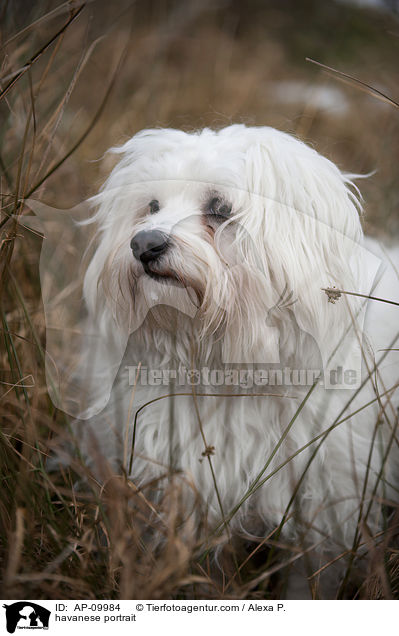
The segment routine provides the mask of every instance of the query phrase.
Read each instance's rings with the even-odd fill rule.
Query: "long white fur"
[[[91,327],[101,333],[101,345],[94,354],[99,361],[90,383],[88,414],[101,410],[108,397],[127,342],[127,348],[109,404],[83,427],[96,433],[108,458],[126,460],[130,454],[124,446],[126,424],[131,442],[133,414],[149,400],[173,392],[193,392],[193,386],[136,386],[133,405],[124,365],[141,365],[149,369],[214,368],[280,361],[280,365],[298,369],[330,368],[338,364],[355,369],[362,357],[362,379],[393,341],[398,330],[398,308],[349,296],[343,296],[333,305],[321,289],[328,287],[369,294],[377,271],[371,252],[386,260],[373,241],[363,247],[360,195],[350,176],[344,174],[330,161],[293,137],[270,128],[233,125],[218,131],[206,129],[191,133],[166,129],[142,131],[114,151],[121,159],[93,202],[96,208],[92,221],[98,226],[98,246],[85,277],[84,291]],[[179,472],[188,512],[198,492],[211,528],[219,525],[222,515],[199,424],[200,419],[207,445],[215,448],[211,458],[224,515],[228,515],[262,470],[310,387],[268,387],[269,397],[179,397],[164,399],[145,408],[138,419],[132,477],[140,487],[165,473],[172,460]],[[393,388],[399,377],[396,353],[391,352],[340,417],[345,417],[372,399],[374,403],[343,423],[327,436],[307,470],[290,513],[297,512],[283,526],[283,538],[300,540],[307,546],[317,543],[330,554],[338,554],[352,546],[363,490],[366,508],[374,493],[376,502],[367,520],[370,532],[378,532],[380,517],[378,498],[395,501],[398,484],[397,393],[393,390],[378,401],[375,394]],[[229,524],[233,532],[262,537],[279,524],[316,444],[312,444],[276,473],[244,503]],[[268,475],[314,437],[329,428],[355,394],[356,388],[327,389],[317,385],[263,475]],[[173,271],[184,281],[188,291],[171,284],[161,284],[146,275],[130,249],[131,238],[141,229],[159,229],[173,236],[173,245],[158,266]],[[232,203],[232,217],[212,232],[207,231],[204,207],[215,192]],[[380,282],[381,295],[398,301],[396,273],[392,270]],[[373,494],[383,455],[389,445],[391,452],[384,466],[384,475]],[[283,291],[289,290],[295,303],[290,307],[277,306]],[[226,387],[195,387],[196,392],[226,393]],[[150,216],[147,206],[152,199],[160,201],[161,211]],[[373,433],[379,417],[380,426],[370,458]]]

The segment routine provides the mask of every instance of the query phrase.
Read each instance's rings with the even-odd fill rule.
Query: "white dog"
[[[141,131],[120,148],[111,149],[122,157],[94,201],[96,210],[91,222],[98,224],[98,243],[84,280],[84,295],[89,313],[85,380],[85,404],[80,415],[91,420],[81,428],[87,432],[87,451],[94,432],[108,458],[122,461],[132,480],[155,502],[161,497],[165,477],[173,472],[181,482],[187,515],[193,514],[196,524],[206,517],[208,530],[259,538],[276,529],[275,537],[321,554],[338,555],[365,541],[367,533],[374,535],[380,529],[381,503],[395,502],[398,484],[398,444],[395,390],[399,374],[394,351],[399,322],[399,307],[355,295],[339,294],[338,290],[396,300],[397,274],[382,266],[383,252],[372,242],[363,244],[360,196],[350,177],[298,139],[270,128],[233,125],[218,131],[207,129],[191,133],[167,129]],[[193,507],[199,493],[201,504]]]

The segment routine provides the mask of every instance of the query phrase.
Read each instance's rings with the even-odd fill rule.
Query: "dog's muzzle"
[[[165,253],[170,244],[169,237],[159,230],[141,230],[131,239],[130,246],[133,252],[135,258],[145,264],[155,260]]]

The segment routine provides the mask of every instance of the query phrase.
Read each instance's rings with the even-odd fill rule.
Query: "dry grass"
[[[116,475],[101,461],[103,480],[101,485],[81,461],[51,473],[45,465],[57,437],[69,437],[67,418],[55,409],[48,396],[44,374],[45,329],[38,274],[40,239],[20,226],[13,215],[27,214],[23,201],[29,194],[58,208],[71,207],[95,192],[110,167],[108,158],[95,162],[107,149],[143,127],[161,125],[189,128],[240,121],[277,126],[312,142],[345,169],[355,172],[379,171],[362,188],[367,204],[368,230],[392,236],[398,233],[396,155],[399,138],[398,112],[349,84],[342,85],[305,60],[307,56],[349,73],[397,100],[397,25],[391,16],[329,3],[288,1],[282,10],[280,2],[220,3],[167,1],[119,2],[31,3],[4,3],[0,14],[2,58],[0,90],[0,172],[1,234],[0,257],[1,348],[0,451],[0,566],[3,573],[2,598],[277,598],[282,594],[287,569],[294,563],[299,552],[268,537],[260,546],[229,546],[220,557],[222,568],[217,570],[200,542],[198,529],[185,522],[177,485],[172,480],[157,510],[123,475]],[[350,571],[343,596],[386,599],[397,595],[399,560],[394,522],[370,547],[370,574],[359,580]],[[336,91],[332,107],[326,110],[320,88]],[[153,532],[165,533],[165,547],[153,549]],[[317,598],[317,576],[310,579]],[[299,99],[290,100],[292,86]],[[288,82],[302,82],[299,89]]]

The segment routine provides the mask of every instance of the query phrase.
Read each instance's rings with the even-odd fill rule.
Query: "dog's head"
[[[270,128],[233,125],[218,131],[207,129],[192,133],[168,129],[142,131],[120,148],[112,149],[122,157],[99,194],[92,200],[97,207],[93,220],[99,224],[99,242],[85,279],[85,298],[92,316],[96,316],[106,331],[110,321],[131,332],[143,323],[149,308],[157,305],[158,316],[166,315],[157,324],[157,328],[169,332],[168,308],[177,307],[195,321],[198,340],[222,333],[228,359],[239,361],[245,349],[245,357],[275,356],[276,334],[294,314],[298,328],[311,334],[322,349],[324,341],[338,340],[348,322],[347,302],[332,307],[321,287],[356,288],[357,277],[355,248],[362,236],[359,218],[359,201],[352,183],[334,164],[295,138]],[[271,320],[271,307],[277,307],[285,289],[296,302],[288,309],[274,312],[275,320]]]

